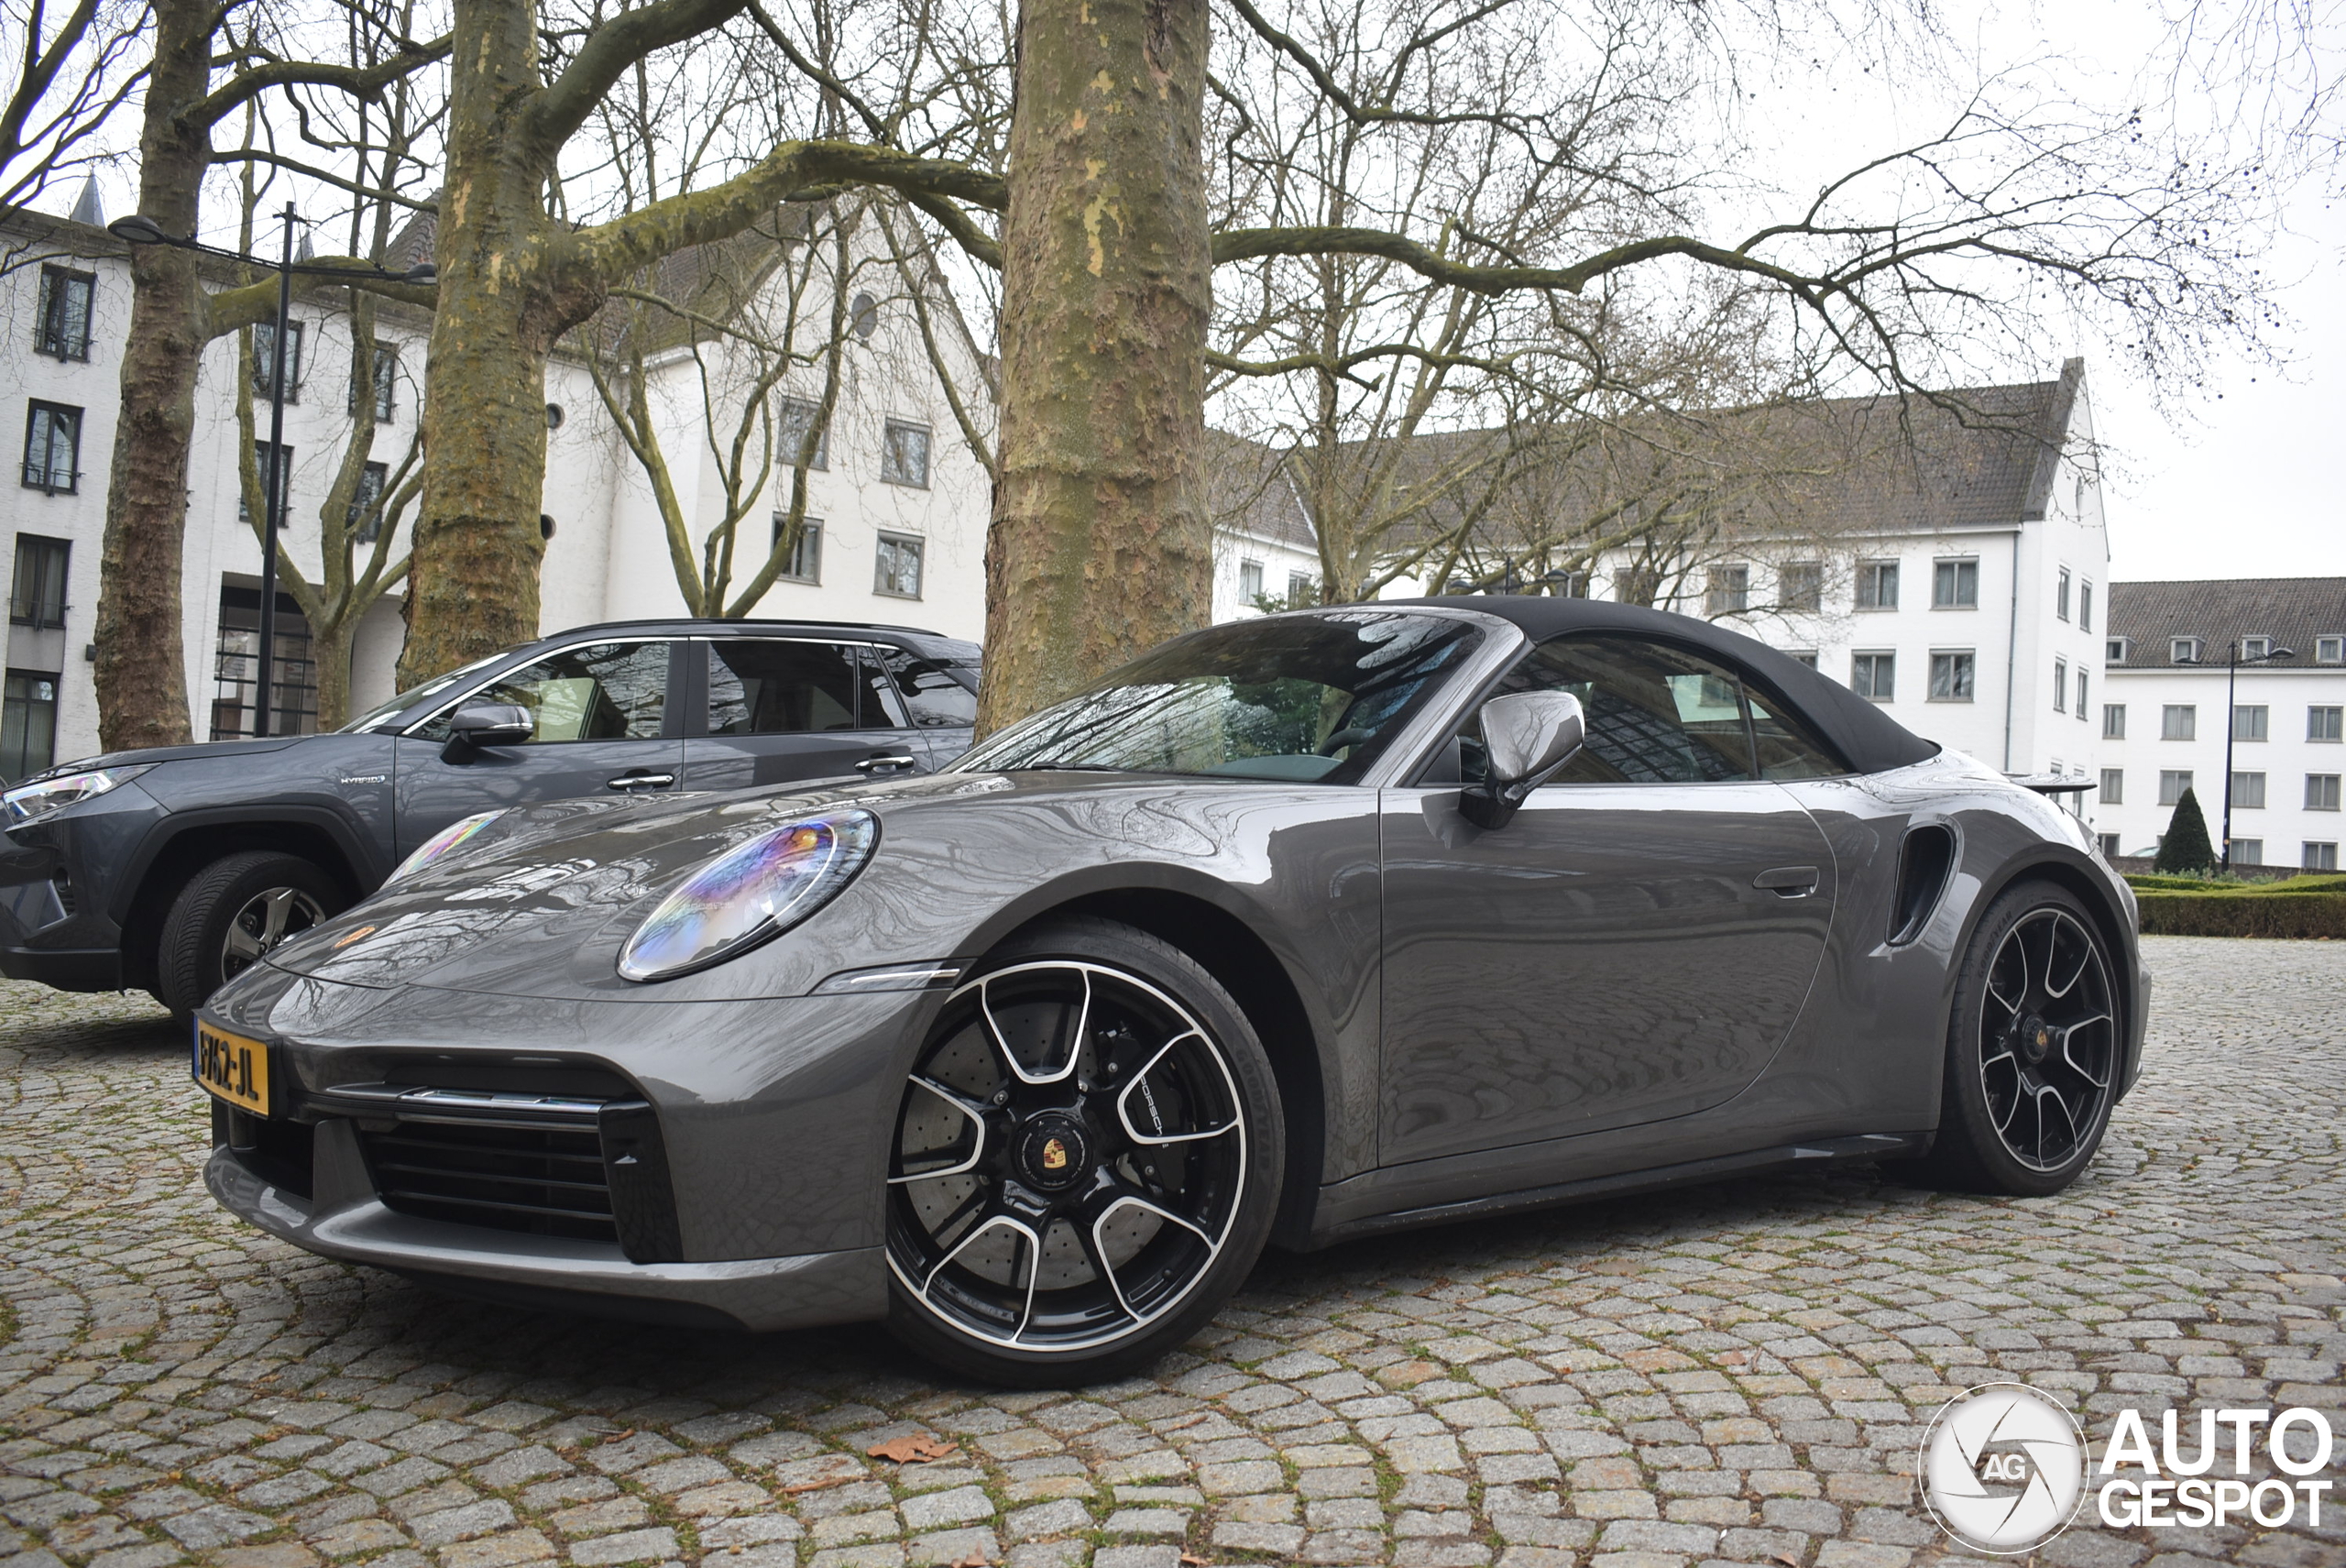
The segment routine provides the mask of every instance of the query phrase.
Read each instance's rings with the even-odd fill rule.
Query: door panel
[[[699,645],[706,666],[706,722],[685,740],[686,788],[725,790],[841,777],[883,777],[926,769],[928,750],[908,720],[875,653],[859,645],[790,639],[717,639]]]
[[[1821,960],[1834,901],[1833,862],[1825,837],[1789,794],[1770,783],[1551,786],[1536,791],[1506,828],[1484,833],[1457,814],[1455,791],[1390,790],[1384,813],[1387,918],[1384,1162],[1396,1163],[1588,1132],[1694,1112],[1726,1100],[1755,1080],[1792,1027]]]
[[[445,757],[446,715],[395,743],[398,851],[403,856],[451,821],[480,811],[543,800],[672,791],[683,774],[684,752],[669,698],[675,645],[663,640],[587,644],[567,649],[489,683],[466,700],[517,704],[530,710],[537,728],[530,742],[477,749]]]

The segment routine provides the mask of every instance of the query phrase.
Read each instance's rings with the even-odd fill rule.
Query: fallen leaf
[[[860,1473],[849,1474],[838,1474],[781,1487],[782,1492],[785,1495],[796,1495],[836,1486],[863,1478]]]
[[[1185,1552],[1178,1560],[1187,1568],[1207,1568],[1208,1560]]]
[[[1741,1352],[1727,1352],[1716,1358],[1721,1365],[1740,1365],[1745,1364],[1746,1356]]]
[[[949,1568],[990,1568],[989,1561],[981,1554],[974,1553],[950,1563]]]
[[[867,1453],[871,1456],[887,1459],[900,1464],[930,1463],[952,1456],[959,1453],[959,1445],[926,1433],[916,1433],[901,1436],[868,1447]]]
[[[1787,1552],[1779,1552],[1772,1555],[1771,1561],[1783,1564],[1788,1568],[1803,1568],[1798,1558]]]

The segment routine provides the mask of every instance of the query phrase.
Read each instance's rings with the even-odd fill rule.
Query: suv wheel
[[[164,924],[157,956],[155,994],[183,1020],[214,991],[289,938],[319,924],[349,903],[334,879],[312,861],[286,854],[250,850],[225,856],[203,868],[181,890]]]

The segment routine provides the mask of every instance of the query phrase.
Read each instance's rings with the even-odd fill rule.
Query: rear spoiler
[[[2082,775],[2045,773],[2026,775],[2015,774],[2007,775],[2009,781],[2022,787],[2042,795],[2080,794],[2098,787],[2098,782]]]

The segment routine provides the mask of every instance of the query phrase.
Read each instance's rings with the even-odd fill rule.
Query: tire
[[[914,1352],[959,1374],[1001,1387],[1058,1387],[1110,1380],[1148,1365],[1189,1338],[1244,1283],[1268,1235],[1284,1173],[1284,1124],[1277,1083],[1253,1025],[1222,985],[1189,956],[1137,928],[1090,917],[1054,922],[1012,939],[955,992],[917,1056],[891,1135],[886,1209],[892,1332]]]
[[[2046,1196],[2065,1190],[2086,1168],[2103,1138],[2114,1102],[2125,1032],[2115,965],[2096,920],[2077,896],[2051,883],[2025,882],[2001,894],[1979,922],[1963,958],[1949,1026],[1939,1128],[1930,1153],[1907,1168],[1924,1183],[1950,1190],[2017,1196]]]
[[[350,903],[334,879],[311,861],[279,852],[247,851],[227,855],[204,866],[181,889],[163,925],[156,959],[154,993],[183,1024],[214,990],[287,938],[317,925]]]

